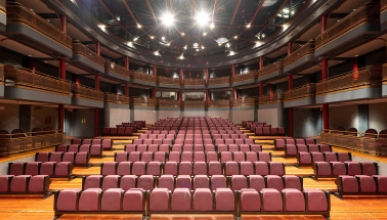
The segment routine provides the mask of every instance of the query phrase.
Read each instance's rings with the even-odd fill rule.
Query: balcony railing
[[[6,0],[0,0],[0,11],[4,12],[5,14],[6,12]]]
[[[142,73],[138,71],[132,71],[134,70],[130,71],[130,75],[132,79],[140,80],[142,81],[153,82],[154,84],[155,80],[155,76],[154,75],[146,74]]]
[[[238,74],[233,77],[233,83],[238,82],[240,82],[250,80],[254,80],[257,76],[257,70],[252,70],[254,71],[251,71],[246,74]]]
[[[124,95],[109,93],[105,93],[104,95],[105,99],[105,102],[111,103],[122,104],[129,104],[129,97],[124,96]]]
[[[269,65],[262,68],[263,69],[258,70],[258,77],[262,77],[273,73],[277,71],[281,71],[279,70],[283,69],[283,60],[279,60],[279,61],[273,63]]]
[[[349,89],[364,86],[369,86],[380,83],[382,72],[380,65],[371,65],[362,68],[357,71],[351,71],[345,74],[341,75],[337,77],[327,79],[322,81],[317,84],[316,89],[316,94],[322,94],[336,91]]]
[[[87,47],[79,42],[73,42],[72,47],[73,45],[73,53],[76,54],[81,55],[87,58],[93,62],[96,63],[101,66],[104,67],[105,63],[105,59],[100,56],[92,50]]]
[[[284,101],[289,101],[291,100],[305,98],[312,97],[315,95],[316,91],[316,85],[314,84],[308,84],[301,87],[292,89],[285,92],[284,95]]]
[[[385,63],[384,65],[383,63],[382,70],[382,79],[384,83],[387,83],[387,63]]]
[[[72,91],[75,97],[79,97],[83,98],[92,99],[100,101],[102,101],[104,100],[104,96],[103,92],[99,91],[95,89],[80,85],[74,84],[72,86]]]
[[[280,103],[282,102],[283,98],[284,98],[283,93],[275,93],[271,95],[267,95],[260,97],[259,98],[259,105],[275,104]]]
[[[301,47],[296,50],[288,56],[284,58],[283,65],[286,66],[287,66],[293,63],[303,57],[310,54],[314,54],[315,48],[315,44],[314,40],[312,40],[310,41]]]
[[[2,64],[0,64],[0,83],[3,83],[4,81],[4,65]]]
[[[362,6],[355,11],[350,14],[329,28],[323,33],[316,37],[316,48],[319,48],[337,38],[354,28],[355,28],[361,24],[373,22],[374,23],[379,23],[380,15],[379,16],[380,11],[379,4],[367,4]]]
[[[6,7],[7,13],[7,24],[13,23],[24,24],[30,27],[47,36],[53,40],[66,47],[71,49],[72,45],[72,40],[70,36],[64,33],[59,29],[55,26],[36,14],[31,10],[18,3],[13,2],[9,2]]]
[[[50,76],[41,73],[33,72],[32,70],[19,67],[10,66],[9,64],[4,67],[4,71],[6,83],[7,86],[19,86],[28,87],[36,89],[45,90],[55,92],[62,93],[70,95],[71,93],[72,86],[69,82]]]
[[[230,76],[223,76],[225,77],[210,78],[209,81],[209,85],[214,85],[229,84],[230,82]]]
[[[226,108],[230,107],[230,100],[210,100],[209,103],[209,108]]]
[[[122,76],[127,77],[129,80],[130,75],[130,71],[124,67],[117,64],[113,62],[106,61],[105,66],[106,70],[110,72],[115,73]]]
[[[380,3],[381,12],[385,11],[387,8],[387,0],[381,0]]]
[[[164,107],[173,108],[180,108],[180,102],[177,100],[160,99],[158,99],[157,102],[158,106],[162,108]]]
[[[183,83],[184,85],[193,86],[204,86],[205,84],[205,80],[202,78],[184,78],[184,82]]]
[[[257,97],[250,97],[246,98],[238,99],[233,100],[233,107],[251,106],[255,106],[256,98]]]
[[[136,97],[131,97],[130,99],[131,103],[135,106],[139,106],[154,107],[155,105],[154,99],[147,99]]]
[[[205,106],[205,101],[197,100],[185,100],[187,101],[183,101],[183,103],[184,107],[193,108],[204,108]]]
[[[179,78],[173,78],[161,76],[158,76],[157,79],[159,84],[164,84],[175,85],[179,86],[180,85],[180,81]]]

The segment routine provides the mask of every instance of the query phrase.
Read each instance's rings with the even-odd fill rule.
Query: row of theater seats
[[[233,190],[239,190],[247,188],[255,189],[255,190],[260,191],[265,188],[273,188],[278,190],[282,190],[286,188],[291,188],[303,191],[303,178],[298,176],[290,175],[281,176],[273,175],[262,176],[258,175],[242,176],[244,175],[234,175],[227,177],[220,175],[214,175],[210,177],[206,175],[197,175],[193,176],[187,175],[177,175],[179,176],[167,175],[156,176],[148,175],[143,175],[138,177],[134,175],[126,175],[122,176],[116,175],[110,175],[106,176],[98,175],[90,175],[92,176],[83,177],[82,182],[82,191],[91,188],[100,188],[104,191],[111,188],[120,188],[126,191],[126,190],[134,188],[141,188],[145,190],[153,190],[156,188],[166,188],[172,191],[177,188],[187,188],[191,190],[194,190],[198,188],[208,188],[215,191],[218,188],[230,188]]]
[[[157,188],[150,192],[139,189],[132,189],[125,191],[121,189],[109,189],[105,191],[93,188],[82,191],[78,190],[70,189],[63,190],[55,194],[54,205],[56,219],[65,214],[99,214],[110,213],[124,214],[134,213],[141,214],[147,219],[153,214],[185,213],[190,214],[233,214],[235,218],[240,216],[245,213],[249,214],[276,215],[293,215],[297,214],[302,215],[322,215],[329,218],[330,206],[330,201],[329,194],[320,190],[310,190],[302,191],[295,189],[285,189],[281,191],[274,189],[263,189],[259,192],[253,189],[244,189],[240,191],[233,191],[228,188],[219,188],[213,191],[207,188],[201,188],[191,191],[185,188],[180,188],[176,189],[172,192],[165,188]]]
[[[112,140],[110,139],[88,138],[86,139],[73,139],[71,140],[71,144],[82,145],[101,145],[103,150],[111,150],[112,148]]]
[[[156,161],[147,162],[141,161],[135,162],[105,162],[101,164],[101,175],[135,175],[139,176],[144,175],[150,175],[159,176],[163,174],[175,175],[224,175],[228,176],[233,175],[264,175],[262,176],[271,175],[285,175],[285,167],[283,163],[277,162],[267,162],[259,161],[254,163],[247,161],[240,162],[230,161],[223,164],[217,161],[208,163],[201,161],[192,163],[188,161],[180,162],[181,163],[170,161],[164,163]]]
[[[360,175],[366,175],[370,176],[374,175],[378,175],[379,171],[378,170],[378,165],[377,163],[369,162],[316,162],[313,164],[314,176],[313,176],[315,179],[320,178],[334,178],[341,175],[347,175],[351,176]]]
[[[46,198],[49,194],[49,186],[51,182],[48,175],[21,175],[17,176],[13,175],[0,175],[0,194],[42,194]]]
[[[16,176],[23,175],[29,175],[33,176],[38,175],[46,175],[53,178],[70,178],[72,177],[73,165],[69,162],[42,162],[44,163],[38,162],[14,162],[8,164],[8,175],[12,175]]]
[[[176,144],[172,145],[172,147],[168,144],[148,144],[150,145],[144,144],[129,144],[125,146],[125,151],[128,152],[136,152],[134,151],[144,152],[148,151],[153,152],[161,151],[165,152],[176,151],[180,152],[185,151],[205,152],[214,151],[220,152],[227,151],[235,151],[250,152],[248,151],[258,152],[262,151],[262,146],[257,144],[238,144],[240,145],[232,144],[229,145],[223,144],[216,146],[213,144]]]
[[[311,165],[316,162],[337,162],[335,161],[342,162],[347,162],[352,161],[352,154],[349,152],[299,152],[297,155],[297,163],[299,166],[306,165]]]
[[[87,152],[89,153],[91,157],[102,157],[102,155],[103,149],[101,144],[92,144],[94,145],[86,144],[81,144],[83,145],[75,144],[68,145],[64,144],[59,144],[61,145],[57,145],[55,149],[56,152]]]
[[[297,156],[299,152],[308,152],[306,153],[313,152],[330,152],[332,151],[332,147],[330,145],[324,144],[318,144],[320,145],[315,144],[303,145],[299,144],[299,145],[298,145],[289,144],[285,145],[285,157],[293,157]]]
[[[102,135],[105,136],[132,136],[135,131],[136,133],[137,129],[134,127],[115,127],[110,128],[108,127],[104,127],[102,130]]]
[[[35,155],[35,161],[38,162],[69,162],[77,166],[84,166],[88,167],[89,166],[90,158],[90,154],[87,152],[37,152]]]
[[[261,161],[270,162],[272,158],[271,152],[254,152],[252,151],[248,152],[234,151],[236,152],[225,151],[221,152],[209,151],[205,152],[201,151],[192,152],[194,151],[185,151],[181,152],[177,151],[172,151],[169,153],[160,151],[158,152],[149,152],[151,151],[141,152],[136,151],[134,152],[115,152],[114,157],[114,161],[119,162],[127,161],[132,162],[142,161],[146,162],[155,161],[164,162],[168,161],[181,162],[187,161],[191,162],[204,161],[208,162],[215,161],[219,161],[223,163],[230,161],[234,161],[238,162],[247,161],[254,162]]]
[[[176,138],[176,134],[142,134],[137,138],[140,139],[174,139]]]
[[[176,135],[177,133],[177,127],[176,130],[151,130],[151,128],[150,128],[143,133],[143,134],[147,134],[148,135],[153,134],[157,135],[162,134],[166,135],[171,134]]]
[[[166,144],[171,145],[175,142],[174,141],[173,139],[135,139],[131,142],[134,144],[148,144],[146,145],[153,144]]]
[[[285,129],[286,128],[280,127],[276,128],[270,127],[256,127],[254,132],[256,136],[284,136],[286,134]]]
[[[274,145],[276,150],[284,150],[286,145],[290,144],[291,145],[315,145],[316,143],[316,139],[310,138],[295,138],[297,139],[289,138],[284,139],[278,138],[274,140]]]
[[[354,176],[342,175],[337,178],[335,182],[337,186],[337,191],[335,194],[341,198],[345,195],[383,195],[387,194],[387,176],[377,175],[370,176],[366,175],[356,175]]]

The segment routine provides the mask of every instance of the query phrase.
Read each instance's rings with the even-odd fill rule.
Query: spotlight
[[[250,22],[249,24],[246,25],[246,28],[250,28],[251,26]]]
[[[205,32],[204,31],[203,36],[206,36],[208,34]]]
[[[204,12],[200,12],[196,14],[196,21],[198,25],[203,26],[209,25],[208,24],[210,20],[209,15],[206,13]]]
[[[163,35],[161,39],[164,41],[165,41],[165,37]]]
[[[183,36],[186,34],[183,32],[180,34]]]
[[[174,21],[174,17],[171,13],[167,12],[168,13],[163,14],[161,18],[162,23],[166,26],[168,27],[169,26],[173,25]]]
[[[234,36],[234,39],[237,39],[238,37],[239,36]]]
[[[186,44],[183,48],[184,50],[187,49],[187,45]]]
[[[150,36],[150,39],[154,39],[154,36]]]
[[[213,29],[215,26],[213,22],[210,24],[210,28]]]
[[[142,27],[142,25],[141,24],[137,24],[137,26],[140,30]]]

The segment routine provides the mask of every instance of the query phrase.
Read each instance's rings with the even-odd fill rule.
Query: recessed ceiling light
[[[218,46],[221,46],[223,44],[218,43]]]
[[[150,39],[154,39],[154,36],[150,36]]]
[[[155,51],[154,54],[156,56],[160,56],[160,55],[159,51]]]
[[[133,43],[131,42],[127,42],[127,44],[129,47],[133,47]]]
[[[166,46],[170,46],[170,42],[166,44]]]
[[[231,56],[235,55],[235,52],[233,51],[229,51],[229,56]]]
[[[281,12],[288,14],[290,12],[289,9],[290,8],[285,8],[281,10],[283,11]]]
[[[29,55],[27,56],[32,57],[32,55]]]
[[[210,28],[213,29],[215,26],[213,22],[210,24]]]
[[[204,26],[208,25],[210,18],[209,19],[209,14],[204,12],[204,11],[197,13],[196,16],[196,21],[198,25],[203,26]]]
[[[205,49],[205,47],[203,46],[200,48]]]
[[[234,39],[237,39],[238,37],[239,36],[234,36]]]
[[[167,12],[168,13],[163,14],[161,18],[162,23],[166,26],[168,27],[169,26],[173,25],[174,21],[174,17],[171,13]]]
[[[165,39],[165,37],[163,35],[161,39],[164,41]]]
[[[256,47],[258,47],[262,45],[262,42],[261,41],[257,41],[256,43]]]
[[[136,37],[132,40],[135,41],[139,40],[138,39],[138,37]]]
[[[142,25],[141,24],[137,24],[137,26],[140,30],[142,27]]]
[[[226,47],[230,47],[230,44],[228,43],[226,43]]]
[[[195,48],[199,47],[198,43],[193,43],[193,47]]]
[[[284,30],[288,29],[289,25],[288,24],[284,24],[283,27]]]
[[[186,34],[183,32],[180,34],[183,36]]]
[[[249,24],[246,25],[246,28],[250,28],[251,26],[250,22]]]
[[[208,34],[205,32],[204,31],[203,36],[206,36]]]
[[[177,58],[183,60],[184,59],[184,55],[182,54]]]
[[[355,57],[358,57],[360,55],[355,55]]]
[[[104,24],[99,24],[98,27],[104,31],[105,31],[106,27]]]
[[[185,49],[183,50],[187,49],[187,45],[185,45],[183,49]]]

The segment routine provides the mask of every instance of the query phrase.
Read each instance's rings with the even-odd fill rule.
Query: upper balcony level
[[[246,74],[237,74],[230,80],[232,80],[232,84],[233,86],[237,86],[245,84],[249,84],[254,83],[258,75],[258,71],[256,70],[252,70],[254,71],[251,71]]]
[[[319,104],[337,102],[365,99],[378,98],[381,96],[381,91],[382,69],[381,65],[369,65],[371,66],[366,66],[358,70],[350,71],[339,76],[327,79],[317,83],[316,88],[316,103]]]
[[[205,79],[201,78],[184,78],[183,80],[183,84],[185,88],[205,88],[206,84],[206,83]]]
[[[303,106],[311,105],[315,104],[316,85],[314,84],[307,84],[307,85],[289,90],[284,93],[284,107],[287,108]]]
[[[381,27],[383,31],[387,30],[387,0],[380,0],[380,17]]]
[[[0,97],[4,97],[4,65],[2,64],[0,64]]]
[[[259,97],[259,102],[258,100],[259,108],[269,108],[282,106],[284,97],[284,94],[282,93],[275,93],[267,95],[266,95]]]
[[[225,99],[221,100],[210,100],[209,102],[209,106],[207,107],[212,108],[230,108],[231,101],[230,100],[226,100]]]
[[[5,28],[7,20],[6,2],[6,0],[0,0],[0,28],[3,32],[5,29]]]
[[[307,43],[293,52],[289,55],[284,58],[283,65],[283,72],[296,71],[310,66],[317,61],[316,57],[314,56],[315,48],[315,44],[314,40],[312,40]]]
[[[91,88],[84,86],[76,84],[72,84],[72,94],[73,92],[72,103],[73,105],[89,107],[98,108],[103,108],[104,106],[104,93],[93,88]]]
[[[163,87],[172,88],[180,88],[180,80],[179,78],[175,78],[160,76],[157,77],[157,82],[159,86]]]
[[[246,98],[236,99],[232,101],[232,106],[235,107],[254,107],[257,99],[257,97],[248,97]]]
[[[130,73],[131,82],[136,83],[148,85],[153,86],[155,86],[156,82],[156,78],[155,75],[147,74],[137,71],[135,71],[131,70]]]
[[[158,99],[157,101],[157,105],[158,107],[163,109],[168,108],[176,109],[180,109],[180,102],[178,100],[162,99]]]
[[[28,8],[16,2],[7,2],[6,8],[7,16],[6,35],[16,40],[37,50],[57,58],[68,58],[72,57],[72,41],[71,37],[63,32],[55,26],[44,19]],[[0,24],[1,22],[1,15],[0,17]],[[0,6],[0,12],[2,11]]]
[[[97,74],[106,72],[105,71],[105,59],[100,56],[92,50],[79,42],[80,41],[74,41],[72,44],[73,56],[71,60],[72,60],[73,65],[74,65],[91,73],[97,73]]]
[[[204,109],[206,104],[206,102],[201,100],[184,100],[183,103],[183,105],[185,109],[187,108]]]
[[[385,63],[384,65],[383,63],[382,70],[382,95],[383,97],[387,96],[387,63]]]
[[[130,80],[130,72],[128,69],[113,62],[106,61],[105,64],[105,76],[109,78],[118,79],[126,82]]]
[[[355,47],[364,43],[368,41],[377,35],[380,31],[380,8],[379,1],[372,1],[366,4],[355,10],[350,14],[332,26],[328,28],[325,32],[316,37],[316,47],[315,56],[327,56],[332,57]]]
[[[283,70],[284,64],[283,60],[279,60],[259,70],[258,71],[258,82],[266,81],[268,80],[277,78],[283,76]]]
[[[105,103],[112,104],[129,105],[130,100],[129,97],[123,95],[110,93],[105,92],[104,95],[104,99]]]
[[[211,88],[228,87],[230,86],[230,81],[231,77],[229,76],[226,76],[222,77],[210,78],[209,81],[208,87]]]

